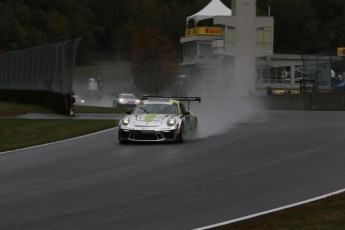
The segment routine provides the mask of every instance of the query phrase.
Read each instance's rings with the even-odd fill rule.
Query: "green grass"
[[[86,134],[103,130],[117,126],[117,121],[113,120],[64,120],[37,120],[11,119],[4,118],[0,120],[1,133],[0,131],[0,152],[10,150],[57,141]]]
[[[240,222],[238,222],[225,226],[212,229],[214,230],[296,230],[294,229],[303,230],[341,230],[345,229],[345,213],[344,209],[345,205],[345,194],[344,193],[334,196],[318,201],[274,213],[269,214],[258,217]]]
[[[82,135],[110,128],[117,126],[118,122],[114,120],[86,120],[68,119],[64,120],[60,119],[56,120],[30,120],[10,118],[0,118],[0,152],[46,143],[52,142]],[[5,102],[0,102],[0,116],[11,116],[28,113],[52,113],[52,111],[46,108],[40,106]],[[76,106],[76,112],[95,113],[123,113],[122,109],[104,107]]]
[[[16,115],[16,114],[35,113],[51,113],[53,112],[49,109],[41,106],[28,104],[21,104],[9,102],[0,102],[0,115],[1,113],[6,114],[11,114]]]

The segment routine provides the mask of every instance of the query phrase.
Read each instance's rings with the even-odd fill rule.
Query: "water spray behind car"
[[[198,134],[198,138],[203,138],[223,133],[232,129],[241,123],[251,122],[264,119],[264,113],[261,105],[251,90],[249,86],[255,77],[240,76],[236,79],[231,74],[231,66],[227,66],[226,68],[222,67],[216,68],[222,71],[215,73],[203,74],[203,78],[196,77],[192,80],[193,84],[189,84],[189,87],[185,90],[191,95],[197,95],[201,97],[203,102],[192,107],[191,110],[197,114],[199,119]]]

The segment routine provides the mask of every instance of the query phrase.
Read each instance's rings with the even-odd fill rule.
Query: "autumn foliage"
[[[75,38],[82,37],[78,54],[78,58],[91,59],[99,53],[107,53],[117,59],[131,60],[132,46],[136,35],[148,27],[155,27],[168,36],[174,48],[178,50],[181,46],[180,39],[186,27],[186,17],[195,14],[205,7],[212,0],[66,0],[0,0],[0,54],[13,50],[24,49],[47,43],[53,43]],[[323,52],[332,50],[336,53],[336,48],[345,46],[345,0],[257,0],[257,16],[274,16],[274,53],[297,53],[306,54]],[[227,7],[231,8],[231,0],[221,0]]]
[[[133,49],[131,65],[135,85],[140,89],[146,92],[158,94],[173,83],[178,73],[179,62],[177,52],[174,50],[168,37],[159,30],[155,28],[146,28],[143,32],[138,34],[133,43]]]

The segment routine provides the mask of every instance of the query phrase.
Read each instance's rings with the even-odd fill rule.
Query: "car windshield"
[[[145,102],[140,104],[134,109],[133,114],[172,114],[177,115],[178,113],[178,111],[176,103],[145,103]]]

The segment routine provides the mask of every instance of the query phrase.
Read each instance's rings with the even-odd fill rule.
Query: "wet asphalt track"
[[[345,188],[345,112],[272,111],[265,121],[244,123],[224,134],[203,139],[186,141],[182,144],[147,144],[119,145],[116,141],[116,129],[58,143],[7,153],[0,155],[0,230],[84,229],[191,229],[221,222],[286,205]]]

